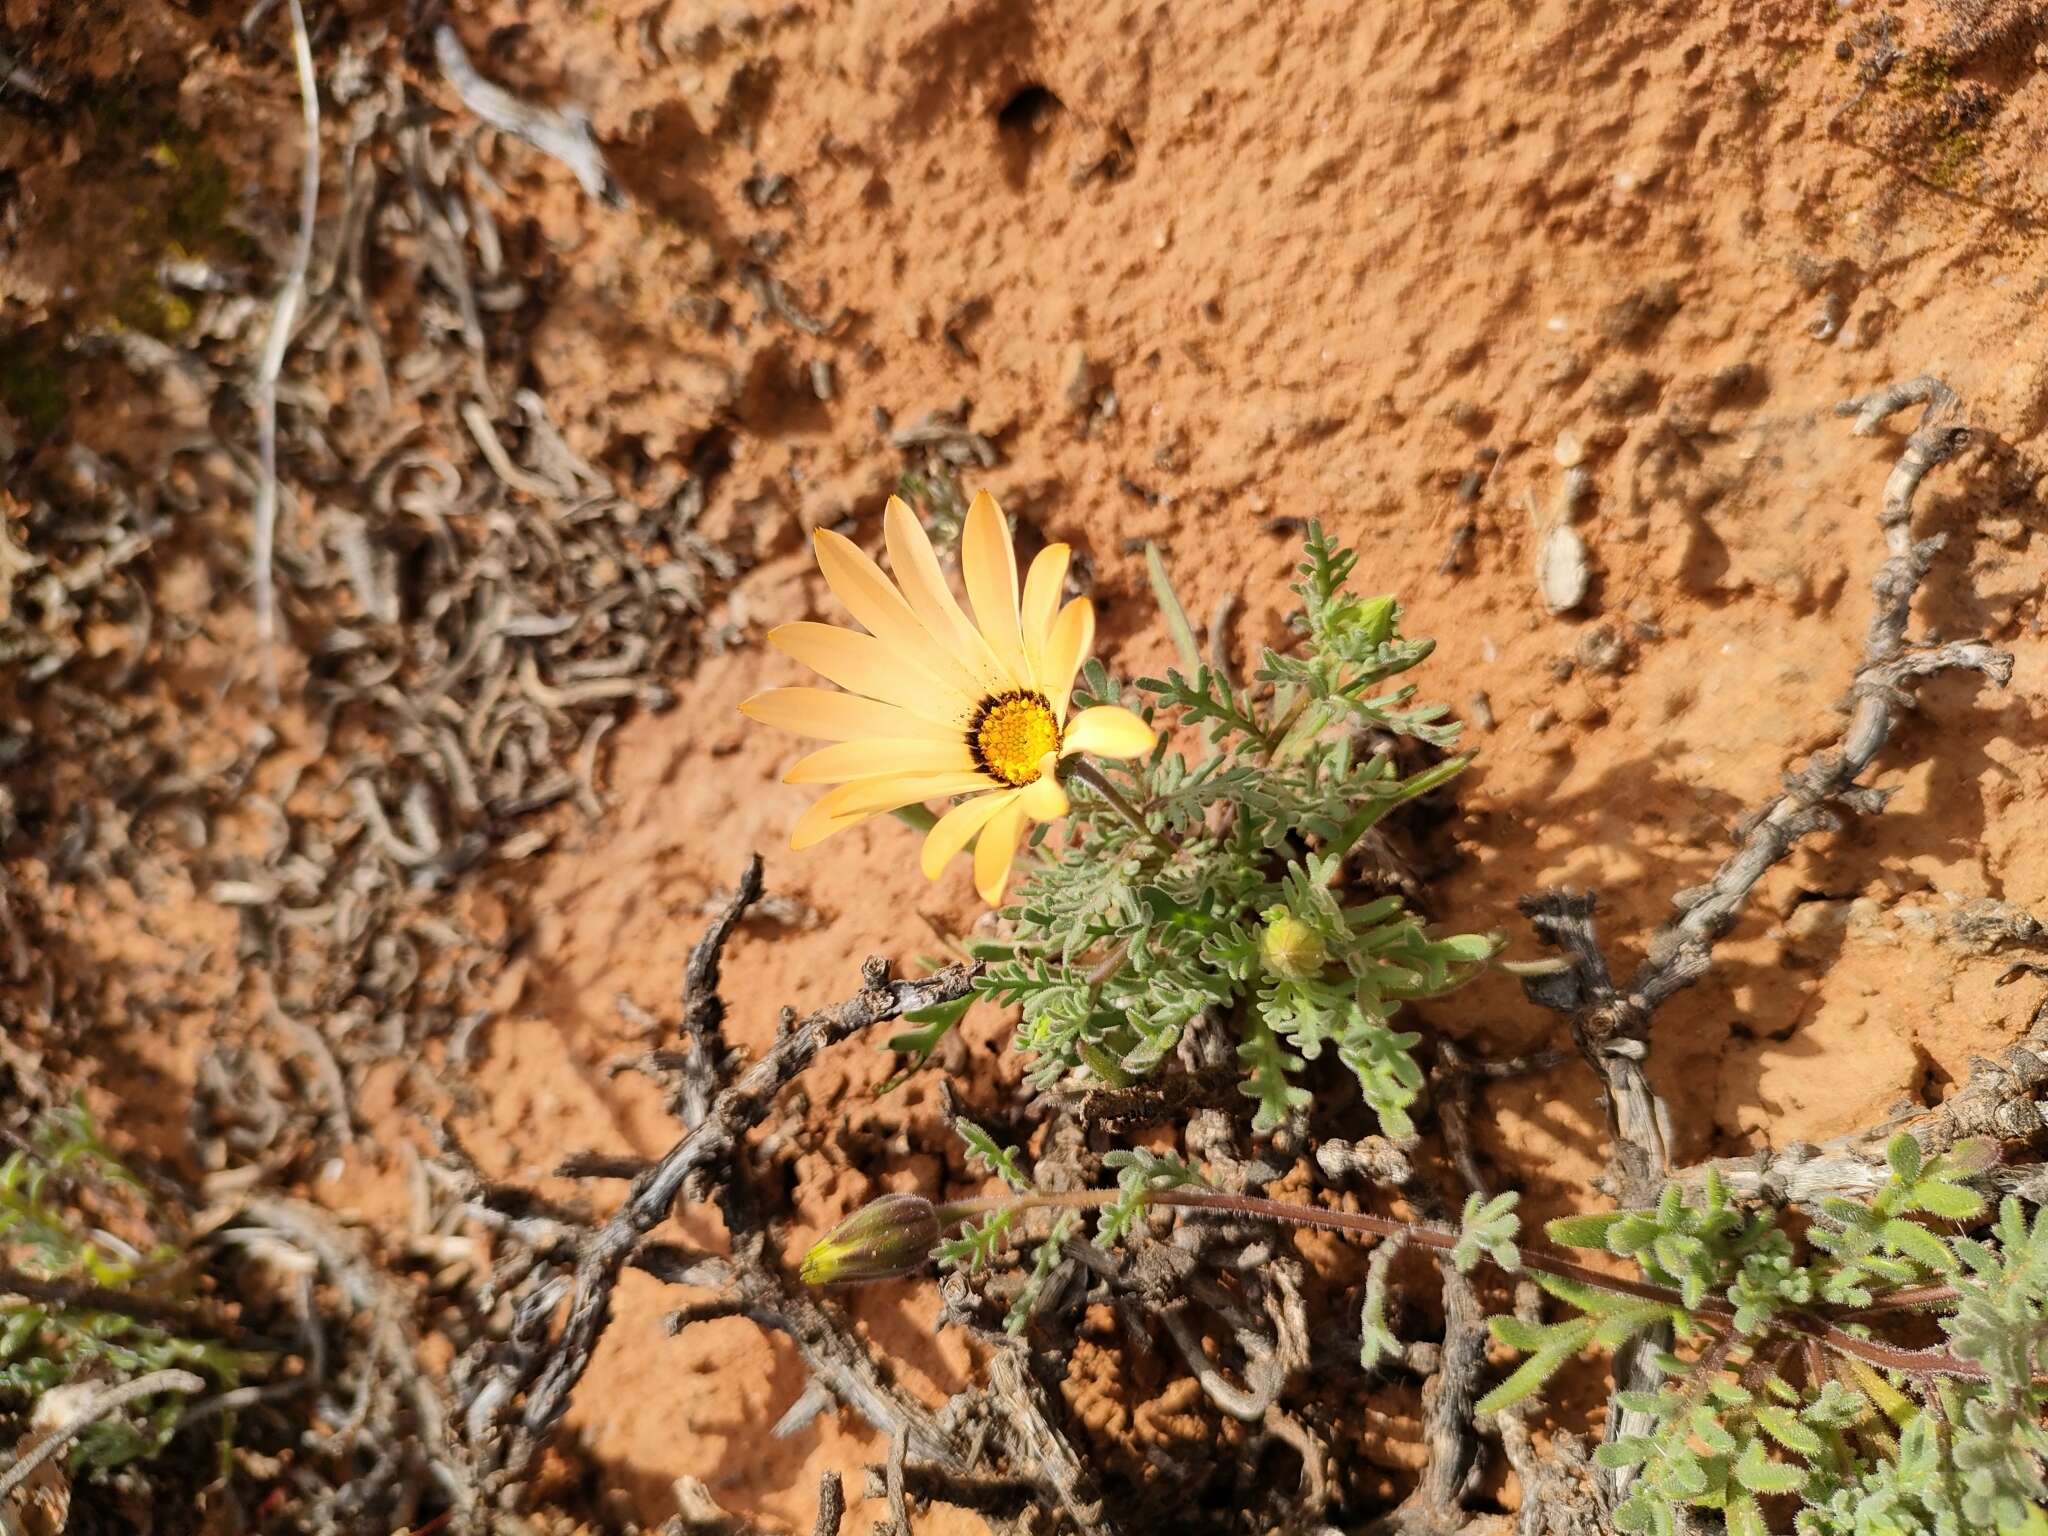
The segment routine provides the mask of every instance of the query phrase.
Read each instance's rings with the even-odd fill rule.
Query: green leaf
[[[1655,1442],[1643,1436],[1625,1436],[1611,1442],[1603,1443],[1594,1450],[1594,1461],[1601,1466],[1612,1470],[1642,1465],[1657,1449]]]
[[[1540,1390],[1562,1365],[1567,1356],[1561,1353],[1545,1352],[1531,1356],[1506,1379],[1474,1405],[1474,1414],[1481,1415],[1495,1413],[1519,1403]]]
[[[1755,1499],[1745,1494],[1737,1494],[1730,1498],[1725,1511],[1725,1524],[1727,1536],[1770,1536],[1769,1526],[1761,1508]]]
[[[1557,1326],[1546,1346],[1529,1358],[1495,1389],[1484,1396],[1474,1407],[1475,1414],[1493,1413],[1521,1401],[1539,1390],[1560,1367],[1590,1340],[1594,1325],[1590,1319],[1576,1319]]]
[[[943,1038],[965,1015],[975,999],[971,996],[903,1014],[904,1021],[922,1026],[918,1029],[900,1033],[889,1038],[887,1048],[892,1051],[911,1054],[913,1058],[904,1068],[875,1090],[877,1097],[891,1093],[924,1065]]]
[[[1190,623],[1174,588],[1156,543],[1148,541],[1144,547],[1148,578],[1177,653],[1191,675],[1204,665]]]
[[[1610,1234],[1617,1225],[1629,1219],[1634,1212],[1614,1211],[1570,1216],[1554,1219],[1546,1224],[1545,1231],[1550,1240],[1563,1246],[1587,1249],[1606,1250]]]
[[[1488,1317],[1487,1324],[1492,1337],[1505,1346],[1524,1353],[1538,1351],[1545,1347],[1557,1325],[1528,1321],[1510,1314]]]
[[[1520,1268],[1519,1251],[1514,1241],[1519,1229],[1519,1219],[1512,1213],[1520,1195],[1509,1190],[1484,1201],[1477,1192],[1469,1194],[1463,1208],[1460,1233],[1452,1255],[1454,1265],[1462,1273],[1470,1273],[1482,1255],[1490,1256],[1505,1272],[1513,1273]]]
[[[1763,1440],[1753,1439],[1748,1444],[1733,1468],[1735,1478],[1746,1488],[1756,1493],[1771,1494],[1791,1493],[1804,1485],[1808,1474],[1804,1470],[1770,1460]]]
[[[1902,1184],[1910,1186],[1919,1179],[1923,1162],[1922,1151],[1916,1139],[1909,1134],[1901,1133],[1889,1142],[1886,1154],[1893,1178]]]
[[[1913,1186],[1910,1195],[1913,1208],[1938,1218],[1957,1221],[1971,1221],[1981,1216],[1986,1208],[1984,1199],[1974,1191],[1943,1179],[1925,1179]]]
[[[1018,1149],[1000,1147],[988,1132],[963,1116],[954,1120],[955,1131],[966,1144],[971,1155],[983,1162],[990,1170],[1019,1192],[1028,1191],[1032,1186],[1020,1167]]]
[[[1942,1275],[1952,1275],[1958,1272],[1960,1265],[1947,1244],[1927,1229],[1905,1218],[1893,1218],[1883,1223],[1882,1240],[1891,1251],[1911,1259],[1928,1269]]]
[[[1825,1447],[1820,1436],[1810,1429],[1790,1410],[1782,1406],[1766,1405],[1755,1409],[1756,1420],[1780,1445],[1809,1459],[1824,1455]]]

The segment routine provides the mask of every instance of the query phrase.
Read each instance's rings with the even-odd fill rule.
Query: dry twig
[[[1592,929],[1593,896],[1569,891],[1543,892],[1521,903],[1542,937],[1572,962],[1565,972],[1524,981],[1530,999],[1568,1015],[1576,1044],[1603,1079],[1610,1116],[1614,1194],[1625,1205],[1649,1205],[1672,1165],[1669,1111],[1652,1089],[1645,1069],[1651,1019],[1657,1006],[1707,973],[1715,943],[1731,930],[1756,883],[1806,835],[1839,827],[1835,805],[1861,812],[1881,811],[1889,794],[1857,783],[1911,701],[1908,684],[1947,670],[1975,670],[2002,686],[2011,677],[2012,657],[1978,640],[1909,648],[1905,640],[1911,602],[1946,536],[1914,542],[1910,528],[1914,497],[1929,470],[1954,458],[1968,442],[1969,429],[1950,423],[1957,397],[1936,379],[1924,376],[1839,405],[1836,413],[1856,417],[1855,432],[1867,436],[1884,418],[1914,403],[1925,407],[1885,484],[1879,520],[1889,554],[1873,581],[1874,608],[1862,661],[1850,685],[1850,719],[1836,747],[1816,753],[1802,771],[1786,774],[1781,792],[1742,820],[1736,830],[1737,848],[1707,884],[1675,895],[1681,916],[1651,939],[1647,956],[1625,988],[1615,987]],[[1653,1330],[1616,1355],[1613,1373],[1616,1392],[1653,1389],[1659,1379],[1651,1358],[1666,1341]],[[1648,1420],[1615,1403],[1608,1419],[1609,1439],[1641,1432]],[[1613,1498],[1626,1488],[1627,1475],[1602,1471],[1602,1488]]]
[[[920,980],[892,979],[878,957],[863,965],[863,990],[848,1001],[812,1014],[781,1036],[761,1060],[716,1094],[701,1119],[657,1163],[634,1180],[622,1209],[580,1241],[566,1318],[557,1337],[544,1348],[503,1352],[496,1368],[471,1396],[472,1432],[495,1419],[509,1420],[509,1432],[494,1450],[496,1484],[517,1484],[557,1425],[610,1318],[611,1294],[621,1271],[647,1234],[665,1220],[684,1191],[722,1179],[730,1191],[744,1137],[766,1114],[779,1091],[825,1047],[885,1019],[966,996],[976,972],[957,965]],[[908,1400],[883,1387],[866,1348],[831,1325],[817,1301],[788,1285],[765,1247],[765,1232],[735,1226],[735,1261],[724,1272],[739,1289],[737,1311],[789,1332],[816,1371],[833,1376],[834,1391],[873,1418],[911,1423],[912,1450],[926,1459],[951,1459],[944,1433],[907,1414]],[[717,956],[743,911],[760,893],[758,874],[750,867],[725,915],[716,921],[691,960],[693,1006],[708,1009],[718,981]],[[553,1303],[530,1319],[544,1328]]]
[[[587,114],[575,109],[558,111],[526,104],[476,71],[453,27],[444,23],[436,29],[434,41],[437,63],[465,106],[490,126],[518,138],[569,168],[589,196],[613,208],[626,206],[625,193],[610,172]]]
[[[130,1403],[163,1392],[194,1393],[204,1390],[204,1378],[180,1369],[166,1369],[145,1374],[94,1393],[63,1424],[40,1438],[0,1473],[0,1501],[4,1501],[40,1467],[67,1448],[72,1440],[94,1423]]]
[[[254,567],[256,618],[265,689],[273,705],[276,701],[274,554],[278,503],[276,455],[278,381],[305,290],[318,211],[320,176],[320,109],[310,43],[301,0],[287,0],[301,100],[305,142],[300,181],[299,217],[291,261],[275,304],[256,377],[260,472],[255,510]]]

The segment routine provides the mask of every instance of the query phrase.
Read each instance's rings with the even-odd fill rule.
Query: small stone
[[[2033,55],[2034,62],[2039,68],[2048,69],[2048,43],[2037,45]]]
[[[1094,399],[1094,377],[1092,365],[1082,344],[1077,341],[1068,347],[1062,366],[1062,386],[1066,401],[1073,410],[1078,412],[1088,410]]]
[[[1565,428],[1558,434],[1554,449],[1555,460],[1562,467],[1569,469],[1584,463],[1586,451],[1583,441],[1573,429]]]
[[[1849,903],[1843,901],[1820,900],[1801,902],[1786,919],[1784,926],[1787,934],[1796,940],[1811,941],[1846,927],[1851,916]]]
[[[1557,723],[1559,717],[1556,710],[1547,706],[1536,710],[1529,718],[1529,725],[1532,732],[1540,734],[1549,730]]]
[[[1581,465],[1567,470],[1560,487],[1558,502],[1558,516],[1561,521],[1574,521],[1585,502],[1592,485],[1590,472]]]
[[[1901,926],[1919,933],[1931,935],[1939,928],[1939,915],[1930,908],[1917,904],[1901,904],[1893,909],[1895,917]]]
[[[1581,637],[1576,650],[1576,660],[1579,667],[1585,671],[1596,675],[1610,675],[1622,671],[1627,658],[1626,646],[1612,626],[1603,624],[1589,630]]]
[[[1590,587],[1591,574],[1584,541],[1572,527],[1561,524],[1551,529],[1545,537],[1538,563],[1539,588],[1546,605],[1553,614],[1562,614],[1575,610],[1586,600]]]

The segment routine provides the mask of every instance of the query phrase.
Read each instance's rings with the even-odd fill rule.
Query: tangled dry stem
[[[1673,1169],[1670,1111],[1652,1088],[1646,1071],[1652,1015],[1662,1002],[1707,974],[1715,944],[1732,929],[1757,882],[1805,837],[1841,826],[1838,810],[1879,813],[1889,794],[1857,782],[1887,741],[1900,713],[1912,707],[1911,684],[1944,671],[1974,670],[2002,687],[2011,678],[2012,656],[1976,639],[1913,647],[1905,641],[1912,602],[1946,536],[1915,541],[1910,533],[1915,497],[1928,472],[1954,458],[1969,443],[1969,429],[1952,421],[1958,397],[1936,378],[1921,376],[1838,405],[1858,435],[1869,435],[1894,413],[1916,404],[1924,408],[1885,483],[1878,520],[1888,554],[1873,580],[1874,607],[1861,663],[1850,684],[1848,722],[1835,747],[1816,753],[1802,770],[1786,774],[1781,792],[1741,820],[1735,831],[1737,848],[1704,886],[1681,891],[1672,899],[1682,915],[1651,939],[1646,957],[1624,989],[1615,986],[1592,926],[1596,900],[1590,893],[1549,890],[1521,903],[1540,936],[1567,955],[1568,971],[1525,983],[1531,999],[1568,1016],[1577,1046],[1603,1079],[1610,1118],[1612,1191],[1623,1205],[1648,1205]],[[1651,1332],[1616,1356],[1615,1392],[1650,1390],[1658,1381],[1651,1356],[1668,1341]],[[1610,1406],[1609,1439],[1641,1432],[1645,1421],[1616,1402]],[[1602,1489],[1613,1499],[1626,1489],[1627,1474],[1602,1472]]]
[[[494,1490],[514,1489],[553,1433],[610,1317],[612,1291],[624,1266],[688,1189],[696,1198],[740,1180],[744,1137],[765,1117],[778,1092],[827,1046],[884,1020],[967,996],[975,971],[958,965],[921,980],[891,979],[885,962],[873,958],[864,966],[862,991],[844,1003],[814,1013],[784,1033],[758,1063],[728,1081],[717,1045],[719,963],[724,944],[762,890],[760,860],[753,858],[728,907],[692,952],[684,1014],[693,1029],[688,1071],[702,1080],[682,1103],[703,1102],[702,1115],[661,1159],[635,1177],[619,1212],[577,1242],[567,1313],[558,1335],[537,1349],[507,1349],[471,1391],[471,1431],[492,1431],[488,1481]],[[889,1384],[873,1355],[811,1296],[792,1287],[767,1247],[765,1228],[736,1229],[732,1261],[706,1266],[733,1290],[732,1309],[790,1334],[819,1379],[878,1428],[905,1435],[920,1458],[955,1465],[959,1456],[923,1410]],[[529,1324],[545,1331],[552,1306],[529,1316]]]

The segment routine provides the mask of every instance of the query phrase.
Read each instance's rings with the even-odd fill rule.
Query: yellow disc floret
[[[968,744],[979,769],[1011,786],[1027,785],[1039,779],[1047,754],[1057,755],[1062,742],[1058,721],[1047,699],[1038,692],[1012,691],[983,699],[968,728]]]

